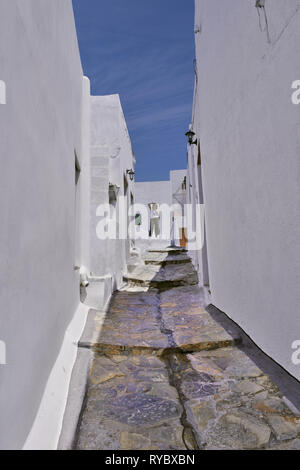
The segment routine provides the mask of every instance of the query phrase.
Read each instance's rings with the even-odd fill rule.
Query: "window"
[[[135,225],[137,226],[141,226],[142,224],[142,217],[141,213],[136,213],[135,216]]]

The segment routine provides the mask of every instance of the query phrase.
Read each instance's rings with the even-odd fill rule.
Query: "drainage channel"
[[[184,444],[187,450],[200,450],[200,447],[198,446],[193,427],[188,421],[187,416],[185,405],[185,398],[181,390],[180,384],[177,379],[174,364],[177,359],[177,354],[175,353],[171,354],[169,353],[161,357],[167,368],[169,379],[169,383],[172,387],[176,389],[178,396],[178,400],[182,408],[182,414],[180,420],[183,427],[183,431],[182,438]]]
[[[178,352],[177,349],[178,349],[173,337],[173,332],[167,328],[164,322],[161,307],[161,294],[159,291],[156,298],[158,298],[157,309],[158,314],[157,317],[161,332],[168,337],[169,347],[163,354],[161,358],[165,364],[168,374],[169,385],[176,389],[178,396],[178,400],[182,409],[182,414],[180,419],[183,429],[182,440],[187,450],[200,450],[195,436],[193,426],[188,422],[185,404],[185,398],[181,390],[180,384],[176,377],[176,372],[180,366],[181,368],[185,362],[189,362],[187,358],[187,354]],[[181,361],[178,360],[179,356],[182,356]]]

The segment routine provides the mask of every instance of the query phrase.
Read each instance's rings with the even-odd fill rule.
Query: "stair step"
[[[167,247],[169,248],[159,249],[151,249],[147,250],[149,254],[150,253],[168,253],[173,255],[177,255],[185,253],[187,253],[187,250],[183,248],[178,247],[172,248],[174,247]]]
[[[189,279],[184,278],[173,280],[144,280],[130,276],[123,276],[123,280],[131,286],[137,286],[153,288],[161,290],[170,289],[177,287],[196,285],[198,284],[198,278],[195,276]]]
[[[164,253],[150,253],[146,256],[145,256],[143,260],[146,265],[163,266],[163,267],[169,265],[183,264],[190,263],[191,261],[189,257],[183,254],[179,255],[168,254]]]
[[[177,265],[171,264],[164,267],[159,265],[142,265],[124,276],[124,281],[131,285],[157,288],[160,289],[164,289],[182,286],[195,285],[198,283],[198,276],[191,262]]]
[[[240,338],[230,335],[219,325],[212,318],[207,312],[200,308],[194,311],[191,319],[190,314],[183,312],[181,318],[171,306],[162,306],[162,319],[170,334],[162,333],[157,318],[157,314],[155,305],[150,309],[146,304],[145,307],[137,306],[136,311],[131,313],[125,308],[123,314],[119,309],[123,302],[114,310],[114,302],[109,316],[95,310],[90,310],[85,330],[79,342],[79,347],[93,350],[101,354],[112,355],[125,353],[144,354],[154,354],[158,356],[177,352],[190,353],[208,350],[212,350],[232,346],[240,342]],[[129,304],[131,298],[145,296],[145,293],[128,294]],[[186,329],[185,321],[190,324],[190,328]],[[120,297],[126,293],[119,293]]]

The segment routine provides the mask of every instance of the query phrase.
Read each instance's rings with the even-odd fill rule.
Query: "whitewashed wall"
[[[195,22],[198,80],[193,128],[201,140],[202,168],[206,212],[210,281],[214,304],[239,323],[258,345],[296,377],[300,379],[300,367],[292,364],[292,342],[300,339],[299,322],[300,288],[300,140],[300,107],[291,103],[291,83],[299,78],[300,32],[300,1],[265,1],[270,40],[267,36],[265,21],[261,10],[261,32],[255,1],[225,0],[196,0],[196,17]]]
[[[182,185],[184,178],[187,174],[186,170],[174,170],[170,172],[170,181],[161,181],[141,182],[135,183],[135,203],[144,205],[148,208],[149,203],[154,202],[160,205],[167,205],[171,208],[173,204],[177,205],[181,203],[185,204],[185,199],[182,192]],[[172,233],[169,233],[167,239],[157,240],[149,239],[144,241],[139,239],[136,242],[137,247],[143,251],[150,248],[160,248],[168,246],[171,243]],[[149,225],[150,223],[150,213],[148,209]],[[178,239],[175,243],[179,243]]]
[[[170,181],[152,181],[150,182],[135,182],[135,203],[139,205],[143,205],[147,208],[148,212],[148,229],[150,229],[150,211],[147,204],[154,202],[159,205],[166,204],[171,206],[172,202],[172,194],[171,185]],[[151,248],[163,248],[169,245],[170,240],[159,240],[161,239],[154,240],[149,237],[146,239],[137,238],[136,243],[137,248],[142,252],[143,252]],[[144,220],[144,224],[146,228],[146,224]]]
[[[171,170],[170,173],[171,199],[173,204],[185,204],[186,200],[185,195],[182,189],[182,185],[187,175],[187,170]]]
[[[135,183],[135,187],[136,201],[137,204],[143,204],[147,205],[152,202],[156,202],[158,204],[171,204],[172,200],[171,195],[171,188],[170,181],[152,181],[148,182],[139,182]]]
[[[181,229],[184,228],[187,236],[187,229],[188,225],[186,209],[186,191],[183,187],[183,184],[187,175],[187,170],[171,170],[170,173],[170,180],[171,198],[174,209],[173,215],[176,220],[177,231],[174,224],[171,230],[171,243],[173,243],[177,246],[180,246],[182,234]],[[177,206],[181,210],[176,209]]]
[[[84,175],[86,170],[81,124],[83,78],[78,48],[71,0],[0,0],[0,79],[5,81],[7,89],[6,105],[0,105],[0,159],[1,163],[0,182],[0,258],[1,262],[0,283],[0,340],[5,341],[7,350],[7,366],[0,366],[0,448],[21,448],[33,424],[51,370],[59,353],[67,326],[71,321],[79,303],[79,274],[74,270],[76,254],[81,253],[78,258],[87,263],[87,250],[83,246],[83,236],[79,229],[76,241],[75,236],[75,151]],[[77,213],[81,219],[81,205]],[[78,251],[77,242],[81,247]]]
[[[127,170],[134,169],[135,163],[130,140],[119,96],[115,95],[91,97],[91,205],[90,209],[91,225],[90,233],[91,269],[93,277],[103,278],[97,280],[98,284],[96,295],[101,298],[100,302],[105,307],[114,289],[119,288],[122,284],[130,249],[129,239],[123,240],[99,239],[97,233],[97,226],[103,218],[96,213],[100,205],[109,203],[109,183],[119,186],[118,198],[125,197],[125,179],[128,185],[127,197],[129,204],[131,199],[131,193],[134,198],[134,184],[127,175]],[[117,214],[119,212],[120,206],[119,200],[116,207]]]
[[[192,219],[191,220],[188,227],[188,232],[193,232],[188,234],[189,240],[188,247],[190,256],[198,273],[199,284],[202,286],[209,286],[209,275],[207,253],[207,244],[205,223],[205,212],[204,215],[204,227],[200,229],[196,227],[197,216],[196,211],[199,215],[199,205],[201,205],[201,212],[204,206],[203,187],[203,181],[201,163],[201,156],[199,139],[197,139],[197,145],[193,144],[187,146],[187,158],[188,162],[187,173],[187,184],[186,199],[191,208]],[[194,117],[194,128],[197,129],[197,108],[196,106]],[[193,102],[197,103],[198,95],[198,87],[195,88],[197,93]]]

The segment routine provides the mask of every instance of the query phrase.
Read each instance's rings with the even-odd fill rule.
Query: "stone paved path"
[[[204,309],[203,292],[197,285],[197,276],[185,252],[173,250],[169,252],[152,252],[147,254],[144,265],[136,268],[127,278],[128,287],[114,296],[109,313],[104,317],[100,312],[90,311],[89,325],[81,341],[81,346],[92,348],[95,352],[91,368],[86,400],[78,432],[77,449],[126,450],[244,449],[300,449],[300,417],[292,413],[285,403],[279,390],[271,381],[238,347],[239,339],[225,331]]]

